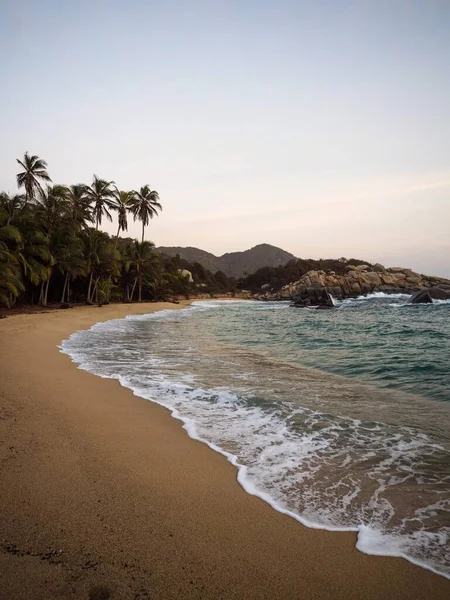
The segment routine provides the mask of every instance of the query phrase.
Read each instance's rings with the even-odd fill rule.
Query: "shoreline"
[[[102,379],[78,368],[57,346],[72,333],[101,321],[166,309],[179,309],[191,303],[187,301],[177,304],[109,305],[13,316],[0,322],[0,441],[1,513],[0,594],[10,598],[87,598],[94,585],[109,587],[112,598],[315,598],[446,598],[450,590],[450,581],[403,559],[361,554],[355,547],[356,535],[308,528],[243,490],[237,480],[237,469],[222,455],[190,437],[168,410],[155,402],[146,402],[113,380]],[[48,559],[42,556],[55,551]]]

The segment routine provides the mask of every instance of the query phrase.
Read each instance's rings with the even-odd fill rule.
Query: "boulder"
[[[432,303],[433,299],[442,300],[450,300],[450,291],[448,291],[438,287],[433,287],[420,290],[413,294],[407,302],[411,304],[426,303]]]
[[[317,289],[310,288],[304,291],[307,293],[301,293],[293,298],[293,306],[298,307],[312,307],[329,308],[333,308],[334,306],[332,298],[325,288]]]
[[[386,270],[385,267],[381,264],[380,263],[376,263],[373,268],[373,270],[379,272],[383,273],[387,271]]]
[[[431,297],[431,298],[441,300],[450,300],[450,289],[447,290],[443,288],[439,287],[434,287],[427,290],[427,291]]]
[[[408,300],[408,304],[413,304],[432,303],[433,301],[428,291],[429,290],[421,290],[410,296],[412,297]]]
[[[178,269],[178,274],[186,278],[187,278],[189,283],[193,283],[193,279],[192,274],[189,270],[185,269]]]
[[[363,275],[364,281],[365,281],[371,285],[371,286],[376,287],[380,286],[382,283],[381,279],[378,273],[374,272],[365,272]]]
[[[361,272],[369,270],[369,265],[364,264],[360,264],[355,267],[355,270]]]

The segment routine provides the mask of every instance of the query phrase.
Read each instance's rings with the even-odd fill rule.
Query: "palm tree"
[[[24,156],[23,160],[16,159],[19,164],[23,167],[24,171],[17,174],[17,184],[19,188],[24,187],[27,201],[32,201],[37,190],[41,189],[40,180],[48,182],[52,182],[48,174],[47,170],[47,163],[36,155],[30,156],[27,151]]]
[[[0,304],[9,307],[13,304],[14,299],[17,298],[24,287],[21,275],[20,266],[15,249],[22,241],[22,237],[19,230],[14,226],[6,223],[8,217],[7,212],[0,208]]]
[[[0,194],[0,206],[6,214],[6,225],[8,225],[18,217],[23,211],[25,207],[25,195],[18,194],[11,196],[4,192],[0,193]]]
[[[85,191],[86,196],[92,206],[93,213],[97,230],[101,223],[104,215],[110,221],[112,221],[112,216],[108,209],[114,208],[112,200],[114,193],[111,187],[114,182],[101,179],[94,175],[92,186],[86,186]]]
[[[46,189],[40,188],[36,197],[36,215],[40,224],[50,236],[63,219],[67,213],[69,205],[68,192],[68,187],[61,185],[55,185],[53,186],[47,186]]]
[[[131,251],[130,266],[135,275],[135,279],[133,285],[130,298],[132,301],[137,283],[138,285],[138,301],[142,302],[142,283],[144,272],[148,270],[157,261],[157,257],[153,250],[154,246],[153,242],[145,241],[140,242],[135,240]]]
[[[135,192],[135,196],[131,206],[131,209],[133,213],[134,220],[139,219],[142,223],[142,235],[141,242],[144,242],[144,231],[149,222],[153,217],[158,215],[158,211],[163,209],[159,201],[159,196],[157,191],[151,190],[149,186],[147,185],[141,187],[139,192]]]
[[[94,274],[98,280],[100,271],[107,270],[114,257],[110,250],[110,239],[107,233],[90,228],[83,232],[84,250],[84,257],[89,275],[89,281],[87,293],[87,302],[92,302],[96,286],[92,285],[94,281]],[[103,265],[106,265],[105,269],[101,269]]]
[[[85,184],[75,184],[70,186],[69,187],[67,192],[68,208],[68,215],[69,219],[77,230],[79,231],[89,223],[94,223],[94,218],[92,208],[90,205],[90,199],[87,194]]]
[[[115,240],[115,246],[117,245],[117,241],[121,230],[126,231],[128,230],[127,213],[130,210],[135,197],[135,192],[131,191],[120,191],[116,186],[114,190],[113,208],[117,211],[118,215],[118,228]]]
[[[69,303],[70,297],[70,281],[86,273],[86,267],[83,254],[83,246],[82,241],[77,234],[78,232],[72,227],[70,223],[63,223],[55,232],[50,241],[51,248],[57,270],[64,276],[64,282],[61,300],[62,304],[65,300]]]

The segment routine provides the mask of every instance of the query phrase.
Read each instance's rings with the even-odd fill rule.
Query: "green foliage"
[[[138,192],[119,190],[113,182],[94,176],[90,186],[79,183],[69,186],[53,184],[47,172],[47,163],[38,157],[26,153],[23,159],[17,161],[23,170],[17,174],[17,185],[26,192],[12,196],[0,192],[0,306],[7,307],[38,302],[43,305],[52,302],[72,302],[103,303],[111,301],[124,301],[165,300],[177,295],[190,296],[199,286],[202,292],[216,293],[233,289],[234,285],[222,272],[213,275],[198,263],[192,264],[178,257],[169,258],[156,252],[153,243],[144,240],[145,227],[162,209],[158,193],[145,184]],[[142,241],[120,238],[119,233],[127,230],[129,214],[142,223]],[[114,237],[98,229],[104,219],[112,220],[114,211],[117,215],[118,229]],[[193,272],[195,285],[179,273],[183,268]]]
[[[275,267],[264,267],[238,281],[239,288],[254,291],[259,291],[263,285],[269,285],[272,290],[279,290],[285,285],[298,280],[309,271],[314,270],[334,271],[338,274],[345,274],[347,264],[360,264],[366,262],[358,259],[347,259],[343,257],[338,259],[292,259],[283,266]]]

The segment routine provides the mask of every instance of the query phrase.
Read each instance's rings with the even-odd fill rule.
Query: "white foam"
[[[329,415],[301,408],[290,409],[290,418],[304,419],[304,428],[301,434],[290,426],[286,417],[248,404],[236,393],[225,387],[201,387],[190,373],[164,370],[165,365],[174,366],[168,361],[156,356],[146,357],[145,369],[139,364],[139,348],[120,348],[120,358],[102,360],[102,348],[88,347],[91,333],[102,336],[121,332],[126,335],[131,324],[122,319],[95,325],[90,331],[75,333],[59,347],[83,368],[102,377],[119,379],[121,385],[130,389],[138,396],[155,402],[170,410],[173,417],[183,422],[183,427],[192,438],[199,440],[226,457],[238,469],[237,480],[247,492],[260,498],[277,510],[310,527],[335,531],[355,531],[358,535],[356,548],[365,553],[399,556],[449,578],[450,574],[441,569],[432,555],[428,562],[416,556],[415,550],[418,545],[428,544],[432,549],[450,538],[450,531],[438,535],[419,531],[415,538],[398,531],[390,533],[385,528],[395,515],[395,509],[384,494],[388,487],[397,485],[402,477],[392,478],[393,470],[411,476],[414,464],[425,453],[432,454],[441,450],[439,446],[431,444],[426,435],[416,435],[406,428],[400,432],[385,431],[383,424],[367,427],[359,420],[331,420]],[[365,514],[354,510],[362,489],[351,474],[345,478],[343,474],[359,460],[361,465],[368,464],[378,452],[385,453],[385,459],[375,464],[370,474],[378,487],[364,510],[372,522],[364,522]],[[152,321],[175,322],[196,312],[218,308],[231,301],[197,302],[182,311],[172,310],[126,318],[128,322]],[[319,486],[326,461],[339,465],[343,475],[324,490]],[[444,508],[430,505],[413,518],[424,520],[430,511]],[[347,447],[340,448],[336,443],[343,431],[350,438]],[[302,487],[302,503],[297,504],[298,486]],[[354,448],[360,448],[358,456],[354,454]]]

